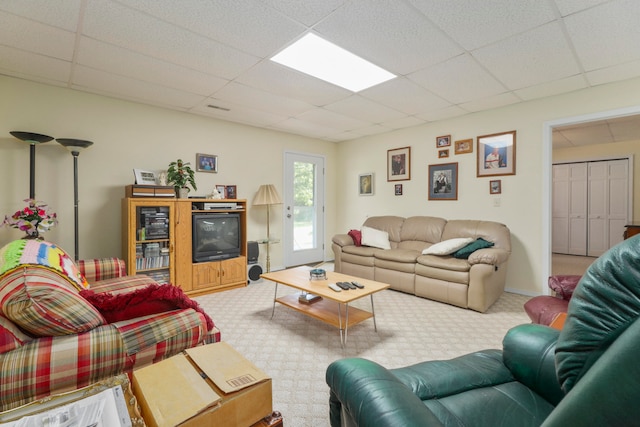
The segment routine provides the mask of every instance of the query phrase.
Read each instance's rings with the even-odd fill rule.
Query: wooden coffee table
[[[275,282],[274,302],[272,312],[273,318],[276,302],[338,328],[340,332],[341,344],[343,348],[347,341],[347,336],[349,327],[362,322],[367,319],[373,318],[374,330],[377,331],[373,295],[378,292],[390,288],[389,284],[369,280],[334,272],[327,271],[327,280],[310,280],[310,267],[304,266],[261,274],[262,278]],[[329,283],[344,282],[352,282],[352,280],[364,285],[364,289],[353,289],[336,292],[328,287]],[[360,309],[349,305],[349,303],[366,296],[370,296],[371,312]],[[278,284],[286,285],[302,291],[278,297]],[[300,294],[308,293],[319,296],[321,300],[309,304],[299,301]]]

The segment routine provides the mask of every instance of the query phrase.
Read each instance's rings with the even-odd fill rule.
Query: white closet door
[[[619,243],[624,239],[623,235],[628,219],[628,205],[629,201],[628,184],[629,181],[628,160],[617,160],[608,162],[608,184],[609,201],[608,205],[609,209],[608,214],[609,236],[609,248]]]
[[[569,222],[568,245],[568,253],[574,255],[587,255],[587,213],[588,205],[587,201],[588,173],[587,163],[575,163],[569,165],[570,190],[569,191]]]
[[[569,173],[569,164],[560,164],[558,165],[553,165],[553,183],[552,206],[552,252],[556,253],[567,254],[569,250],[569,194],[570,190]]]
[[[588,256],[600,256],[611,247],[623,240],[624,225],[628,222],[628,160],[610,160],[612,161],[593,162],[589,163],[589,207]]]

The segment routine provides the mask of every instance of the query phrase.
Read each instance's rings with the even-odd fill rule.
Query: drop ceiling
[[[260,0],[63,0],[4,0],[0,2],[0,74],[274,130],[337,142],[362,137],[640,76],[640,0]],[[310,31],[400,76],[356,94],[271,62],[269,58]],[[559,144],[573,143],[570,128],[556,138]]]

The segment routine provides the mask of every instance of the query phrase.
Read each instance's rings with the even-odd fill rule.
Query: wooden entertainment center
[[[183,199],[156,197],[141,198],[127,197],[122,199],[122,254],[126,262],[128,274],[147,274],[161,283],[171,283],[181,287],[185,293],[192,296],[247,286],[247,264],[246,223],[247,205],[245,199]],[[218,213],[238,213],[240,220],[240,256],[217,261],[193,262],[192,245],[192,214],[197,212]]]

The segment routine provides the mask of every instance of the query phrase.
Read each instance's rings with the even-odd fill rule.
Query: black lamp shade
[[[85,140],[65,138],[57,138],[56,141],[66,148],[72,152],[78,152],[91,146],[93,142]]]
[[[32,144],[45,143],[53,140],[53,137],[46,135],[36,133],[20,131],[11,131],[10,134],[20,140],[28,142]]]

